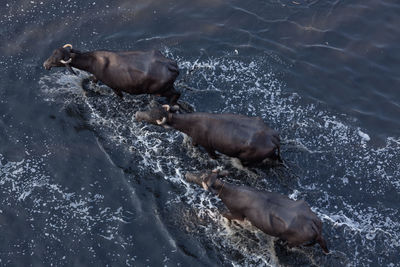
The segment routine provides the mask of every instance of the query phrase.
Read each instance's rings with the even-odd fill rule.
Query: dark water
[[[17,0],[1,2],[0,17],[0,265],[9,266],[123,266],[221,266],[248,266],[400,266],[400,153],[400,2],[392,0],[326,1],[235,1],[205,0],[137,1]],[[283,155],[290,169],[257,169],[258,177],[224,157],[216,162],[209,159],[204,151],[192,147],[187,139],[179,133],[136,122],[131,116],[138,110],[146,108],[151,100],[148,96],[126,96],[122,102],[104,85],[92,89],[95,93],[85,95],[80,83],[88,74],[80,72],[78,78],[61,69],[44,70],[41,65],[53,49],[66,43],[85,51],[99,49],[121,50],[136,49],[157,49],[177,60],[182,71],[179,80],[198,90],[190,91],[178,87],[183,93],[182,99],[192,104],[197,111],[237,113],[262,116],[266,122],[281,133]],[[324,222],[324,233],[332,253],[324,255],[318,247],[289,249],[247,224],[228,223],[220,216],[221,204],[217,199],[184,181],[183,176],[186,171],[209,169],[217,166],[231,170],[229,181],[283,193],[295,199],[304,198]]]

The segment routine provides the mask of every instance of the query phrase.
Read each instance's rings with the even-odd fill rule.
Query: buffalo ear
[[[225,170],[220,171],[219,174],[218,172],[219,176],[225,177],[229,175],[229,171]]]
[[[213,173],[209,179],[209,186],[212,186],[215,182],[217,180],[218,174],[214,173]]]
[[[150,107],[155,108],[155,107],[159,107],[159,103],[154,100],[151,100],[150,105],[149,103]]]
[[[215,182],[217,178],[217,174],[213,173],[208,175],[206,173],[203,177],[202,185],[204,189],[213,192],[211,193],[216,193],[213,191],[215,191],[212,187]]]

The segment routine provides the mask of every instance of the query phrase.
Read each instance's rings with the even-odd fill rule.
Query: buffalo
[[[187,173],[186,180],[199,185],[218,196],[230,211],[222,215],[229,220],[244,220],[245,218],[249,221],[256,227],[269,235],[277,237],[286,242],[289,247],[299,246],[306,243],[306,247],[318,243],[325,253],[329,253],[326,242],[322,235],[322,222],[317,216],[303,200],[294,201],[283,195],[259,190],[244,186],[233,185],[222,181],[217,177],[229,175],[227,172],[219,172],[215,170],[212,172],[207,172],[199,174]]]
[[[147,51],[125,51],[121,52],[103,51],[80,52],[79,50],[73,49],[71,44],[67,44],[62,47],[55,49],[50,57],[45,61],[43,65],[45,69],[49,70],[53,67],[65,67],[75,74],[72,67],[89,72],[94,75],[91,79],[95,82],[100,81],[111,88],[118,97],[123,97],[122,92],[138,95],[139,94],[152,94],[166,97],[171,105],[176,104],[180,96],[179,92],[174,89],[174,82],[179,74],[179,70],[176,62],[163,56],[160,51],[155,50]]]
[[[194,146],[200,145],[205,148],[211,158],[217,158],[216,151],[231,157],[236,157],[245,165],[263,163],[271,159],[281,161],[280,154],[280,139],[278,133],[266,125],[260,117],[250,117],[242,115],[232,114],[193,113],[185,114],[174,113],[172,108],[168,105],[164,105],[161,107],[154,107],[146,111],[138,111],[135,115],[137,121],[146,121],[146,122],[167,127],[171,127],[186,134],[192,138],[192,142]]]

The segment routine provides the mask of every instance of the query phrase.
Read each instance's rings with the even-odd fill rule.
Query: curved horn
[[[207,190],[208,192],[209,188],[208,186],[203,180],[202,185],[203,189]]]
[[[158,125],[162,125],[166,123],[166,117],[162,117],[164,118],[161,120],[156,120],[156,121]]]
[[[168,112],[169,111],[171,107],[168,105],[162,105],[163,108]]]
[[[65,48],[70,47],[68,48],[72,49],[72,45],[70,44],[66,44],[62,47]]]
[[[67,64],[71,63],[72,59],[71,57],[70,59],[66,60],[68,61],[60,60],[60,62],[64,64]]]

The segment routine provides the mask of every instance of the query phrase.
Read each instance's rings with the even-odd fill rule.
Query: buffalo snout
[[[140,122],[141,121],[147,121],[148,119],[148,117],[146,113],[145,112],[137,111],[135,114],[135,119]]]
[[[43,66],[46,70],[50,70],[51,68],[51,64],[47,61],[46,60],[43,64]]]
[[[188,173],[185,174],[185,177],[188,182],[198,184],[196,185],[202,186],[202,180],[201,175],[188,172]]]
[[[137,121],[143,121],[156,125],[160,125],[166,127],[167,121],[167,115],[169,114],[163,114],[166,113],[163,108],[155,108],[145,111],[140,111],[136,112],[135,117]]]

